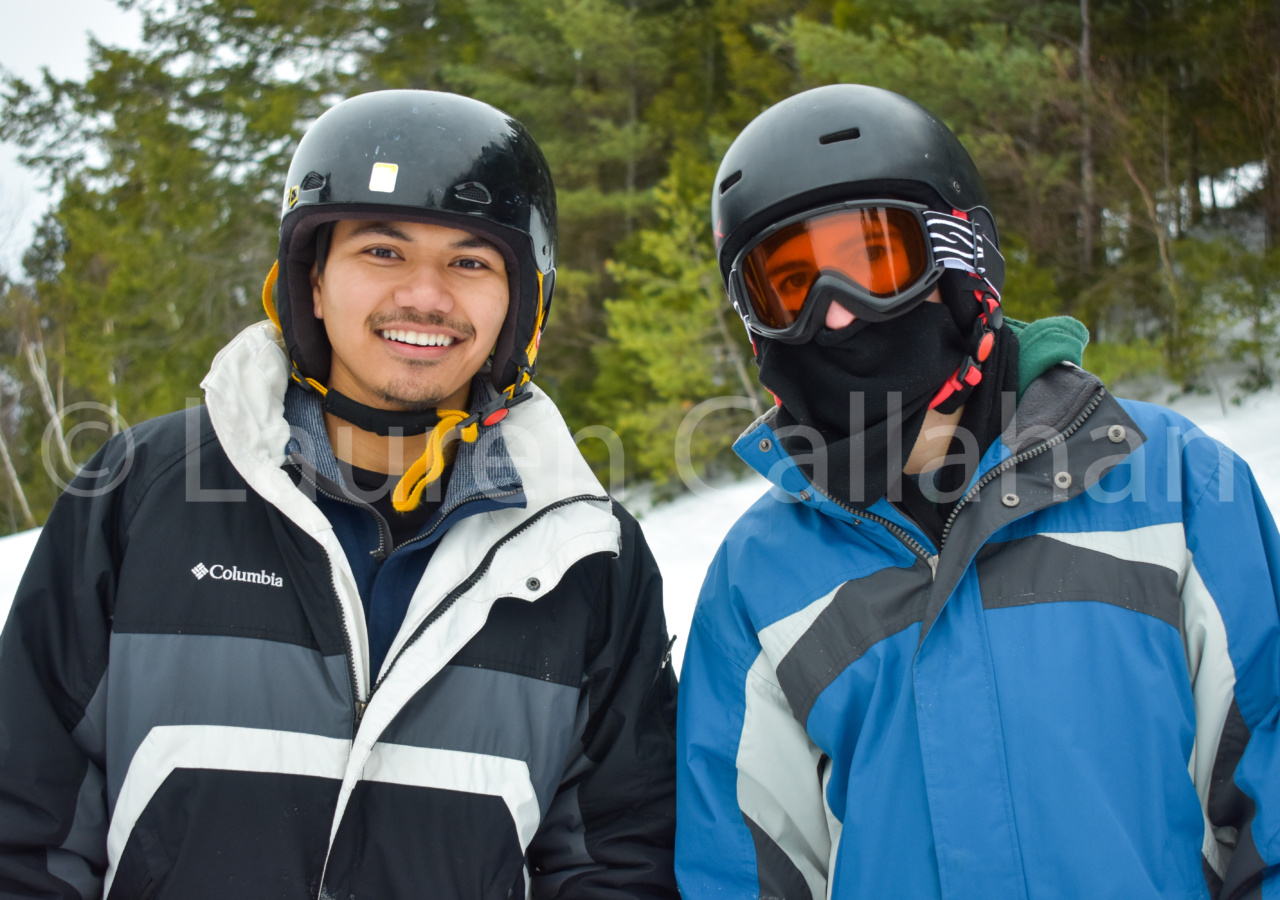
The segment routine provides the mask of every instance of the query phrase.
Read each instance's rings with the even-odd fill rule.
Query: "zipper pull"
[[[368,705],[368,701],[357,701],[355,705],[356,727],[358,728],[362,720]]]
[[[667,643],[659,668],[659,672],[666,668],[671,659],[673,646],[677,639],[678,635],[672,635]]]
[[[932,575],[932,579],[936,580],[939,561],[939,554],[935,554],[928,557],[927,561],[931,569]]]

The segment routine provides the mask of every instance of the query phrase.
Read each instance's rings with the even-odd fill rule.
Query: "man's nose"
[[[422,311],[435,310],[446,312],[452,309],[454,300],[448,281],[438,267],[430,265],[417,265],[408,270],[393,291],[393,299],[397,306],[415,308]]]

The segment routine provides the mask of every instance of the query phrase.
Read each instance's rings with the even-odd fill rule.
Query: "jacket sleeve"
[[[103,712],[110,623],[120,552],[115,521],[120,491],[100,488],[128,469],[127,441],[112,441],[84,469],[99,474],[97,479],[78,477],[55,505],[22,578],[0,640],[0,898],[100,898],[107,861],[106,844],[105,732]]]
[[[737,570],[725,545],[713,561],[698,602],[683,665],[678,720],[678,819],[676,869],[683,898],[777,898],[781,900],[820,900],[826,896],[832,830],[839,827],[824,801],[824,783],[830,763],[795,717],[753,625],[734,601],[736,593],[730,573]]]
[[[636,521],[615,503],[614,511],[622,527],[620,555],[603,566],[603,581],[597,582],[593,606],[598,637],[588,651],[570,758],[558,790],[527,852],[533,898],[677,898],[673,867],[673,847],[675,824],[675,727],[676,681],[668,656],[669,648],[663,612],[661,576]]]
[[[1192,772],[1207,820],[1204,852],[1206,877],[1218,900],[1280,896],[1280,533],[1247,466],[1218,445],[1200,437],[1183,444],[1183,501],[1188,560],[1182,591],[1185,636],[1195,704],[1197,730]]]

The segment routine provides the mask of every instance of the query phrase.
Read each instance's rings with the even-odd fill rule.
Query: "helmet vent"
[[[855,127],[823,135],[819,139],[819,143],[823,145],[857,139],[860,137],[860,130]]]
[[[489,191],[483,184],[474,181],[457,184],[453,189],[457,198],[467,201],[487,205],[493,201]]]
[[[730,188],[736,184],[741,180],[743,173],[740,169],[724,179],[720,184],[719,190],[722,195]]]
[[[313,190],[322,187],[326,181],[325,177],[316,172],[311,171],[303,179],[300,186],[301,190]]]

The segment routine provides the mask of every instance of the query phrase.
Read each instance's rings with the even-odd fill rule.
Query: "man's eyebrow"
[[[374,221],[359,226],[349,234],[348,239],[368,234],[376,234],[407,242],[413,242],[413,238],[390,223]]]
[[[459,250],[470,249],[487,249],[497,253],[501,252],[497,246],[492,242],[477,235],[469,234],[468,236],[460,239],[451,245],[451,249]]]
[[[770,277],[796,270],[804,270],[812,268],[812,262],[805,260],[792,260],[767,268],[765,276]]]

